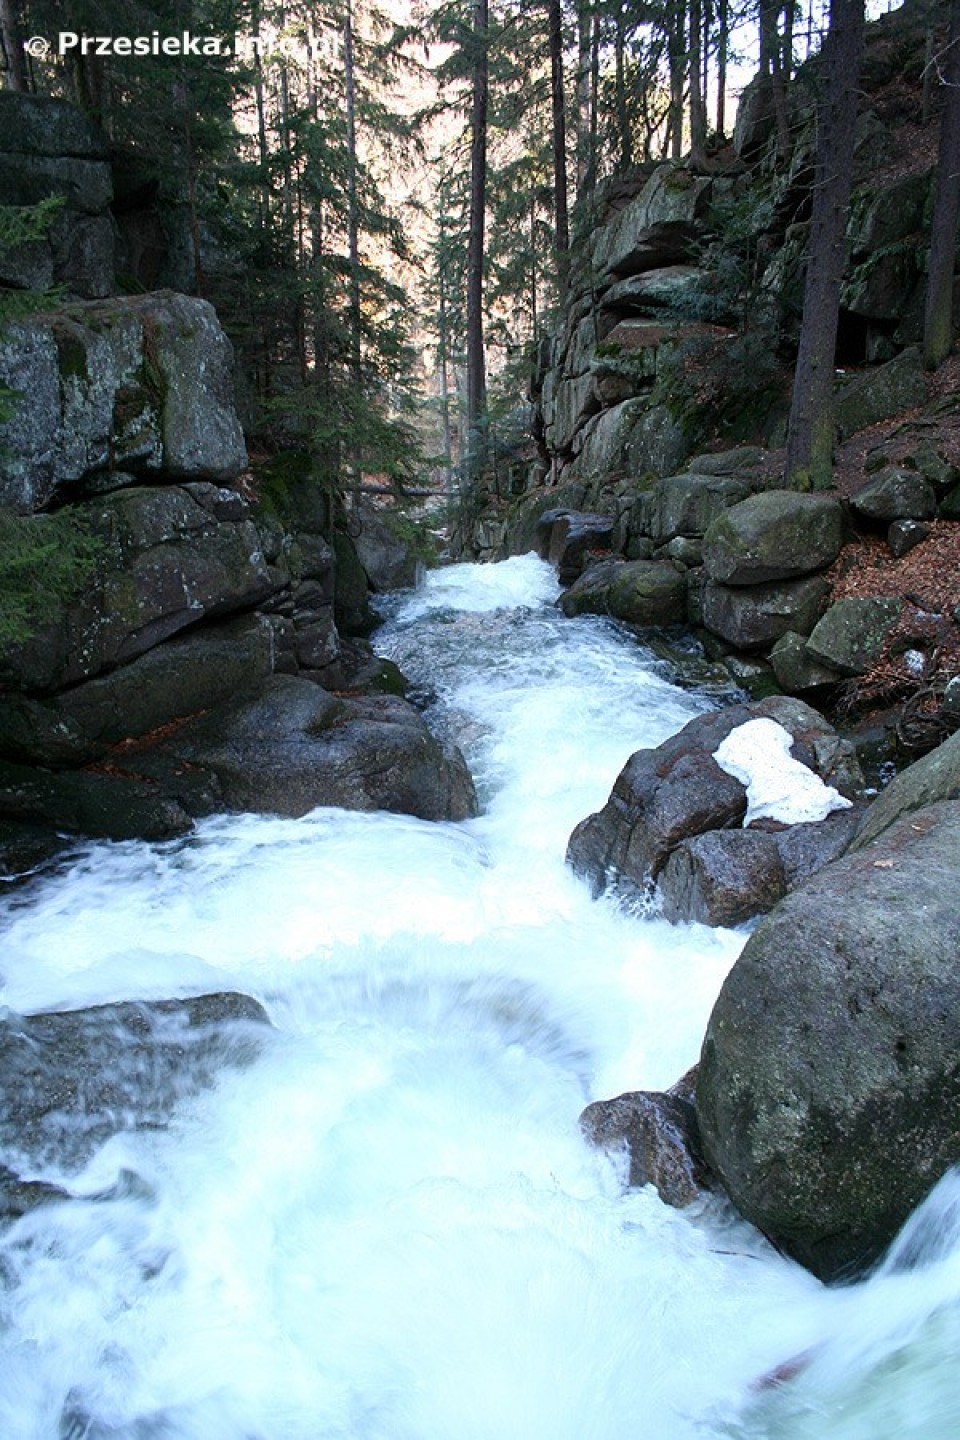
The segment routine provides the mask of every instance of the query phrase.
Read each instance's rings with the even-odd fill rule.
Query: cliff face
[[[52,225],[43,236],[0,256],[0,285],[21,295],[20,317],[0,328],[0,661],[0,869],[29,861],[34,840],[43,854],[53,830],[111,837],[176,835],[212,809],[267,808],[295,814],[320,803],[412,810],[428,817],[467,814],[473,803],[471,781],[459,756],[442,752],[415,711],[396,693],[334,702],[325,691],[402,691],[404,680],[362,640],[376,622],[367,594],[374,585],[413,583],[409,556],[372,515],[355,515],[368,575],[351,536],[337,529],[327,496],[305,488],[294,527],[257,503],[234,396],[233,351],[210,303],[171,290],[119,295],[114,257],[124,241],[111,208],[112,176],[105,140],[70,105],[36,97],[0,96],[0,176],[13,203],[30,207],[58,196]],[[242,750],[252,726],[260,739]],[[304,482],[290,474],[287,495]]]

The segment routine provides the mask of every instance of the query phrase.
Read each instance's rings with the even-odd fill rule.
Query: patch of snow
[[[910,649],[904,652],[903,658],[907,668],[912,675],[919,677],[923,675],[926,663],[926,657],[922,651],[915,649]]]
[[[747,722],[732,731],[714,753],[714,758],[723,770],[746,785],[748,806],[743,827],[760,818],[770,818],[790,824],[824,820],[833,810],[851,807],[851,802],[790,754],[793,738],[785,728],[771,719],[761,717]]]

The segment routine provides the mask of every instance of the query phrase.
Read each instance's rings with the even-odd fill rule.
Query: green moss
[[[73,378],[85,383],[90,380],[87,362],[87,350],[80,336],[71,328],[57,324],[53,330],[58,356],[58,366],[61,378],[65,380]]]
[[[20,516],[0,511],[0,644],[9,645],[27,642],[82,593],[94,574],[103,543],[85,529],[69,509],[53,515]]]

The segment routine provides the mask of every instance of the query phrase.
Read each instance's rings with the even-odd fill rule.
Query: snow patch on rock
[[[748,806],[743,823],[745,828],[759,818],[769,818],[789,824],[821,821],[834,810],[851,807],[851,802],[790,754],[794,738],[783,726],[768,718],[756,718],[736,727],[714,752],[714,758],[724,771],[746,786]]]

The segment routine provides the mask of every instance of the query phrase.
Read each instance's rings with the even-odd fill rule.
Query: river
[[[620,1162],[583,1144],[577,1116],[589,1100],[671,1084],[695,1061],[712,1001],[746,937],[594,902],[563,864],[571,828],[602,803],[628,754],[665,738],[713,701],[675,686],[652,655],[608,621],[560,617],[553,572],[532,555],[485,567],[458,565],[432,574],[423,589],[394,599],[377,647],[404,667],[438,725],[459,740],[479,784],[481,816],[455,825],[321,809],[298,821],[237,815],[204,821],[185,842],[84,845],[65,866],[7,897],[0,933],[0,1004],[20,1013],[237,988],[262,1002],[275,1028],[253,1066],[224,1072],[216,1089],[183,1102],[170,1128],[121,1133],[102,1146],[79,1173],[50,1173],[78,1198],[31,1212],[0,1236],[0,1437],[4,1440],[708,1440],[712,1438],[934,1440],[960,1432],[956,1355],[960,1349],[960,1195],[949,1178],[911,1224],[908,1249],[864,1284],[827,1290],[720,1206],[691,1217],[666,1208],[652,1191],[625,1192]]]

